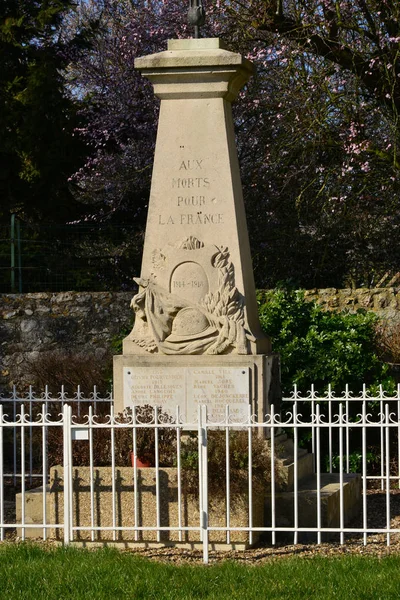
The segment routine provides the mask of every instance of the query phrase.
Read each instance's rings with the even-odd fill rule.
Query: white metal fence
[[[90,395],[85,395],[78,386],[76,392],[70,397],[63,386],[55,397],[50,393],[47,385],[41,394],[36,394],[31,385],[25,394],[19,394],[15,385],[11,393],[7,398],[0,395],[0,402],[3,406],[3,412],[8,418],[15,422],[21,413],[22,404],[26,413],[26,417],[32,424],[36,419],[37,415],[43,411],[50,418],[55,419],[62,413],[64,405],[67,403],[73,407],[73,414],[78,417],[87,415],[89,406],[92,406],[94,414],[110,414],[110,408],[113,403],[112,395],[103,396],[98,393],[96,385]],[[31,423],[24,431],[25,441],[25,453],[24,476],[31,484],[33,479],[39,479],[43,478],[43,473],[38,471],[35,461],[34,442],[34,427]],[[17,459],[20,440],[21,429],[14,425],[12,432],[12,448],[8,450],[8,472],[4,473],[4,477],[12,477],[15,486],[16,479],[22,477],[21,461]],[[47,446],[46,428],[45,430],[45,448]]]
[[[262,535],[272,545],[290,537],[291,542],[314,539],[318,544],[331,535],[342,544],[351,539],[366,545],[376,535],[387,545],[400,534],[399,471],[400,393],[388,399],[382,391],[372,398],[365,391],[354,398],[347,389],[339,399],[331,391],[321,396],[313,390],[303,398],[295,388],[291,398],[285,398],[281,414],[276,414],[273,406],[263,423],[256,422],[250,413],[245,422],[235,422],[227,409],[224,422],[210,422],[205,405],[199,408],[196,423],[183,422],[179,411],[170,419],[158,408],[144,416],[139,408],[123,418],[114,415],[110,397],[103,400],[96,395],[86,398],[79,394],[71,403],[63,392],[55,401],[47,392],[39,400],[31,390],[25,399],[14,393],[9,399],[0,399],[0,539],[35,537],[57,537],[67,544],[78,541],[201,543],[205,563],[211,543],[252,544]],[[144,447],[152,456],[152,466],[142,469],[129,455],[137,456]],[[95,415],[101,402],[106,402],[108,417]],[[301,445],[312,451],[311,472],[303,467],[310,462]],[[360,475],[349,475],[355,469]]]
[[[328,441],[327,453],[325,455],[327,469],[332,473],[339,458],[339,447],[337,435],[335,440],[335,430],[334,421],[338,418],[339,405],[342,404],[343,413],[348,422],[345,431],[343,443],[344,466],[346,474],[355,470],[355,465],[359,466],[358,472],[360,472],[362,459],[370,463],[374,461],[375,471],[372,475],[367,475],[367,479],[381,480],[380,487],[385,490],[386,468],[386,460],[391,464],[391,479],[397,480],[400,489],[400,446],[397,442],[400,436],[400,383],[396,395],[388,395],[380,385],[378,392],[372,395],[365,384],[359,394],[350,391],[348,387],[340,394],[335,394],[329,386],[325,393],[319,394],[311,385],[311,390],[304,396],[295,385],[291,396],[283,398],[282,413],[284,419],[286,405],[291,410],[294,405],[298,413],[311,421],[316,417],[317,406],[320,406],[320,418],[325,421],[324,432]],[[384,430],[385,424],[384,420],[387,408],[389,410],[390,418],[398,423],[397,435],[395,436],[397,455],[392,448],[387,456]],[[374,439],[368,446],[371,451],[361,454],[362,447],[361,438],[362,432],[360,425],[356,423],[366,410],[366,426],[369,430],[374,427],[379,428],[378,439]],[[311,439],[310,450],[315,456],[316,440],[316,426],[311,426]],[[353,439],[358,431],[358,443]],[[356,426],[352,431],[352,424]]]

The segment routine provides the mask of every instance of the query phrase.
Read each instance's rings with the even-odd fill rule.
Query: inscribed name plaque
[[[124,407],[141,406],[147,404],[160,407],[164,411],[174,416],[178,405],[182,415],[188,421],[193,423],[197,421],[198,407],[203,405],[207,406],[209,419],[214,422],[225,421],[226,405],[229,404],[232,420],[240,422],[246,420],[250,401],[250,371],[248,367],[205,367],[201,368],[189,367],[180,368],[172,367],[158,367],[154,369],[146,367],[124,367]]]
[[[141,406],[148,404],[158,406],[171,414],[175,414],[177,405],[184,411],[186,394],[185,385],[185,374],[184,369],[165,367],[157,367],[157,369],[142,367],[124,367],[124,407]]]
[[[226,406],[229,405],[229,413],[233,421],[245,421],[248,415],[248,409],[250,401],[250,391],[249,368],[215,367],[195,368],[187,369],[187,417],[192,421],[197,414],[198,406],[206,405],[210,421],[221,422],[226,419]]]

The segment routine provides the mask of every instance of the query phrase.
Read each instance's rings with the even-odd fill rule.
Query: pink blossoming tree
[[[374,285],[385,273],[396,270],[400,253],[397,235],[400,219],[398,204],[398,121],[400,74],[400,8],[395,1],[358,0],[354,2],[245,0],[228,2],[209,0],[203,36],[222,36],[232,50],[242,52],[256,63],[257,72],[234,108],[243,184],[258,285],[270,286],[285,278],[304,286]],[[71,92],[81,99],[88,125],[78,133],[87,141],[90,156],[85,166],[70,180],[78,197],[89,205],[88,211],[96,219],[135,222],[134,245],[137,262],[131,269],[137,273],[148,198],[158,110],[150,85],[133,68],[134,57],[165,49],[167,38],[187,37],[186,6],[182,0],[107,0],[99,1],[84,2],[69,23],[70,32],[96,16],[103,26],[93,49],[69,72]]]

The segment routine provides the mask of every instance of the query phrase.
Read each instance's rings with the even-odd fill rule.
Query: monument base
[[[166,356],[162,355],[144,356],[130,355],[114,356],[114,408],[116,414],[131,406],[148,404],[160,407],[164,411],[174,416],[178,405],[183,419],[192,422],[200,405],[207,405],[210,421],[225,421],[225,406],[230,405],[232,419],[241,421],[247,418],[249,405],[258,422],[264,422],[272,402],[279,411],[280,395],[279,356],[274,354],[268,355],[224,355],[220,356],[194,355]]]

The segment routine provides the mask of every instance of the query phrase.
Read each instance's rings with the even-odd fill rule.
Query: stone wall
[[[333,310],[338,311],[347,310],[351,312],[355,312],[359,309],[363,309],[377,313],[380,318],[396,322],[400,322],[400,288],[373,288],[343,289],[327,288],[325,289],[313,289],[305,291],[305,298],[308,300],[315,300],[326,310]]]
[[[40,353],[53,352],[57,349],[78,352],[83,355],[93,354],[100,359],[111,350],[111,340],[131,325],[132,313],[130,306],[132,292],[107,292],[87,293],[65,292],[63,293],[43,293],[0,296],[0,388],[5,388],[11,384],[29,383],[29,365]],[[306,299],[317,300],[326,310],[341,310],[346,309],[353,311],[362,308],[376,312],[380,317],[396,322],[400,322],[400,288],[355,289],[356,290],[327,288],[306,291]]]
[[[14,384],[29,383],[29,365],[42,353],[50,353],[57,350],[78,352],[83,355],[87,354],[94,355],[100,360],[111,351],[112,338],[131,325],[132,311],[130,307],[132,292],[110,293],[106,292],[88,293],[66,292],[62,293],[37,293],[17,295],[0,295],[0,389]]]

